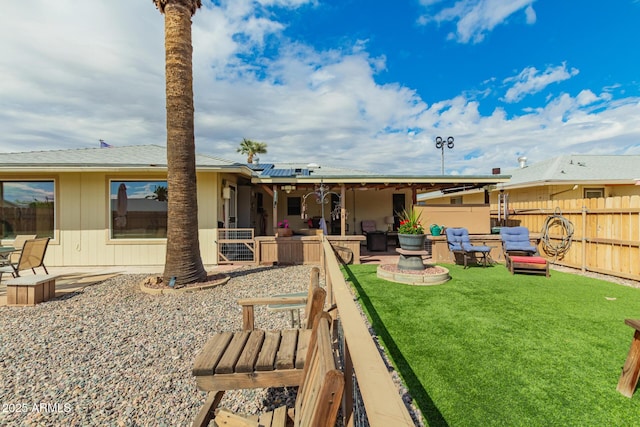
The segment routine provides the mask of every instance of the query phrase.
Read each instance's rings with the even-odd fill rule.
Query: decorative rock
[[[82,292],[31,307],[0,307],[0,395],[5,403],[43,404],[59,410],[2,413],[0,423],[7,426],[84,425],[130,425],[190,426],[207,395],[198,391],[191,370],[196,355],[212,333],[224,330],[241,330],[242,312],[236,301],[240,298],[269,296],[274,294],[307,291],[311,266],[243,267],[227,273],[229,279],[226,284],[201,291],[151,295],[140,290],[146,275],[122,275],[85,288]],[[220,405],[247,414],[256,414],[285,402],[292,408],[297,387],[227,391]],[[290,327],[289,313],[268,313],[265,307],[255,307],[256,326],[265,329],[282,329]],[[407,392],[396,374],[393,378],[404,396]],[[418,414],[415,425],[422,425]]]

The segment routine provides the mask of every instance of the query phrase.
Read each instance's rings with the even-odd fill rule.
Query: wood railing
[[[520,225],[528,227],[531,232],[543,234],[548,217],[558,214],[572,223],[573,233],[570,246],[561,256],[549,256],[550,260],[557,264],[580,269],[584,271],[591,271],[634,280],[640,280],[640,196],[630,196],[588,199],[509,203],[509,217],[505,226]],[[561,244],[566,237],[560,227],[553,227],[548,230],[550,246]],[[492,214],[497,214],[497,205],[492,205]]]
[[[322,241],[324,274],[327,288],[327,298],[331,305],[335,304],[337,308],[337,318],[341,329],[343,366],[345,373],[345,387],[343,411],[346,426],[370,425],[375,427],[402,426],[416,426],[399,393],[398,386],[394,383],[384,362],[347,284],[331,245],[325,237]],[[353,409],[360,405],[353,397],[355,393],[360,396],[366,415],[360,414]]]

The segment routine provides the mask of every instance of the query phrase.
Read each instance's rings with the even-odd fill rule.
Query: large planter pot
[[[426,238],[426,234],[398,234],[398,239],[401,249],[405,250],[420,251],[424,250],[424,245]]]
[[[277,236],[280,237],[291,237],[293,234],[293,230],[290,228],[277,228]]]

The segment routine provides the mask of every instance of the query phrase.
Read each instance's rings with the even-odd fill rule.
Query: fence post
[[[344,355],[343,364],[343,369],[345,381],[345,387],[342,400],[343,418],[346,426],[354,425],[354,416],[353,412],[354,404],[354,395],[353,372],[353,365],[348,345],[342,336],[343,342]]]
[[[581,262],[581,270],[583,273],[586,272],[586,250],[587,240],[586,236],[587,228],[586,230],[587,220],[587,208],[583,204],[582,209],[582,235],[581,240],[582,244]]]

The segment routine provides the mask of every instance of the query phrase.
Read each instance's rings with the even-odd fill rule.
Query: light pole
[[[441,149],[441,155],[442,161],[441,159],[442,164],[441,169],[441,174],[444,175],[444,150],[445,146],[450,149],[454,149],[454,137],[451,136],[447,137],[446,142],[442,137],[438,136],[435,141],[437,149]]]

